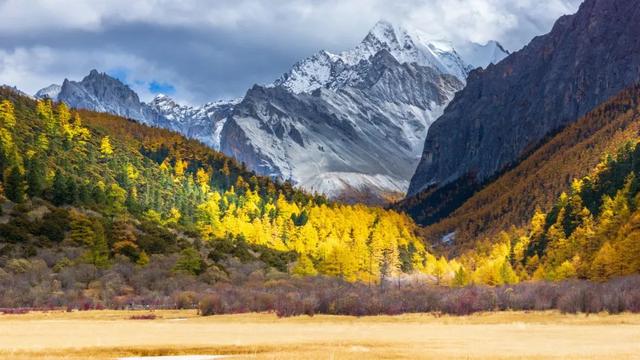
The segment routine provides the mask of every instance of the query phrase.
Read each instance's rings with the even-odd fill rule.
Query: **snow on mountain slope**
[[[40,90],[35,94],[36,98],[48,98],[64,102],[72,107],[110,113],[130,118],[152,126],[165,128],[179,132],[188,137],[196,139],[214,148],[219,150],[221,128],[232,109],[241,100],[211,102],[199,107],[186,106],[178,104],[172,99],[165,95],[158,95],[148,104],[140,101],[137,94],[119,80],[92,69],[89,75],[79,82],[65,80],[62,86],[54,84]]]
[[[344,199],[346,193],[371,193],[373,202],[388,199],[390,194],[404,193],[420,158],[428,128],[442,113],[456,92],[463,88],[468,72],[475,67],[499,59],[499,54],[478,45],[470,66],[447,41],[433,41],[418,31],[410,31],[380,20],[356,47],[338,54],[322,51],[295,64],[292,69],[270,85],[251,89],[229,117],[221,133],[221,150],[243,162],[259,173],[289,180],[309,190]]]
[[[434,68],[411,63],[400,63],[387,49],[381,49],[372,58],[361,61],[342,74],[358,74],[345,77],[350,80],[332,79],[330,83],[311,92],[296,93],[284,86],[255,86],[236,107],[222,131],[221,150],[245,163],[251,168],[263,174],[290,180],[308,190],[324,193],[332,197],[348,198],[348,192],[369,192],[371,202],[382,202],[392,194],[404,193],[419,158],[428,127],[442,112],[457,90],[462,89],[463,83],[453,75],[442,73]]]
[[[381,50],[387,50],[399,63],[415,63],[419,65],[432,68],[444,74],[450,74],[465,82],[468,72],[477,67],[485,67],[490,63],[497,63],[509,54],[499,43],[492,41],[484,45],[468,42],[463,47],[465,52],[461,55],[448,41],[430,39],[429,36],[417,30],[408,30],[385,21],[379,21],[355,48],[336,55],[323,50],[295,64],[290,71],[274,82],[274,86],[282,86],[295,93],[310,92],[321,87],[339,88],[359,79],[362,74],[356,73],[352,70],[362,61],[367,61]]]
[[[464,60],[474,68],[480,67],[485,68],[490,64],[497,64],[511,53],[503,48],[501,44],[495,41],[490,41],[483,45],[471,42],[458,46],[458,52]]]
[[[221,128],[226,121],[226,117],[230,114],[234,106],[241,100],[223,101],[211,102],[199,107],[195,107],[177,104],[173,99],[165,95],[161,94],[153,99],[149,104],[150,108],[161,116],[161,120],[157,121],[155,125],[173,130],[179,132],[188,137],[196,139],[216,149],[220,149],[220,136]]]
[[[39,90],[34,96],[37,99],[39,99],[48,98],[56,101],[61,90],[61,86],[56,84],[52,84],[47,87],[44,88]]]
[[[152,125],[157,119],[158,115],[139,99],[138,95],[131,89],[120,81],[104,73],[100,73],[96,70],[92,70],[88,75],[78,82],[65,79],[56,100],[62,101],[71,107],[87,109],[100,112],[105,112],[129,118],[143,123]],[[37,93],[46,92],[44,89]]]

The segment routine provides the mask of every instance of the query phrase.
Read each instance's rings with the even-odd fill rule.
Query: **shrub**
[[[192,291],[183,291],[178,293],[174,295],[175,307],[177,309],[193,309],[198,304],[197,298],[197,294]]]
[[[134,315],[130,316],[129,320],[154,320],[158,317],[154,314],[142,314],[140,315]]]
[[[208,294],[203,297],[200,301],[198,307],[200,315],[205,316],[220,314],[225,314],[226,307],[220,296],[216,294]]]

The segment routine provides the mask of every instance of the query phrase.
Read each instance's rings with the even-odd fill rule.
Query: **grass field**
[[[188,354],[229,354],[234,359],[430,359],[452,358],[511,359],[566,358],[584,359],[595,358],[640,359],[640,315],[561,315],[553,312],[537,313],[489,313],[463,317],[436,316],[424,314],[354,318],[339,316],[322,316],[279,319],[270,314],[256,314],[198,317],[194,311],[156,311],[156,320],[130,320],[131,315],[147,314],[140,311],[90,311],[69,313],[63,312],[33,313],[21,315],[0,315],[0,358],[21,359],[105,359],[129,356]]]

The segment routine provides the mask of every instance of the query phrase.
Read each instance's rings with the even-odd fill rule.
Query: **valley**
[[[459,359],[638,358],[640,334],[640,24],[640,7],[632,0],[552,0],[533,10],[529,5],[476,0],[454,9],[434,1],[410,6],[373,5],[357,12],[363,19],[341,18],[350,6],[319,10],[319,2],[240,8],[241,18],[218,10],[230,4],[216,4],[214,15],[188,1],[177,7],[141,2],[126,11],[131,18],[116,18],[91,4],[77,13],[99,12],[107,21],[82,28],[69,17],[69,32],[50,26],[51,38],[29,28],[26,43],[46,42],[31,53],[2,49],[18,32],[0,42],[0,74],[24,86],[0,85],[0,359],[135,359],[155,356],[202,355],[244,359]],[[58,44],[85,38],[106,42],[103,49],[56,56]],[[284,30],[269,18],[239,21],[252,13],[268,14],[272,8],[284,11],[275,17],[292,28]],[[178,22],[153,24],[154,16]],[[0,10],[0,25],[12,21]],[[44,66],[62,58],[66,65]],[[89,48],[86,41],[73,46]]]

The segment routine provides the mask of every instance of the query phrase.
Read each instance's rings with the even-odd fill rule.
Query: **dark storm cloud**
[[[454,42],[468,40],[483,42],[495,38],[511,49],[518,49],[534,36],[549,30],[554,19],[563,14],[575,11],[580,0],[402,0],[398,1],[376,0],[299,0],[295,1],[269,0],[204,1],[196,0],[173,2],[162,0],[151,0],[98,2],[86,0],[34,1],[0,0],[0,83],[14,84],[30,93],[51,83],[60,83],[63,78],[80,79],[93,68],[110,73],[121,71],[127,82],[147,100],[155,93],[152,83],[173,87],[179,100],[195,103],[240,96],[253,84],[271,82],[298,60],[320,49],[339,51],[354,46],[377,20],[381,18],[422,29],[437,38],[445,38]]]

